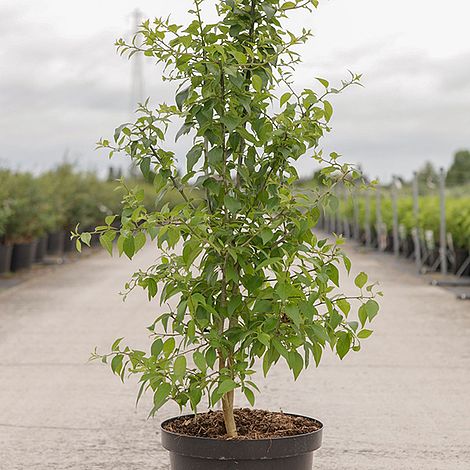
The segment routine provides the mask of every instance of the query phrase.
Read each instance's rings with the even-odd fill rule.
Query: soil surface
[[[245,408],[234,410],[235,419],[237,426],[239,440],[255,440],[268,439],[292,436],[310,433],[316,431],[321,427],[318,422],[311,419],[299,416],[294,416],[278,412],[273,412],[262,410],[256,410]],[[183,417],[170,421],[165,427],[166,430],[179,434],[195,437],[200,437],[220,439],[229,439],[226,433],[222,411],[208,411],[210,412],[197,414],[195,417]]]

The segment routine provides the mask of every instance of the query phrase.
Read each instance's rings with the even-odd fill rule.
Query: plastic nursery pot
[[[460,269],[470,255],[468,250],[458,248],[456,249],[455,250],[455,261],[453,267],[453,273],[456,274]],[[462,274],[462,276],[469,276],[470,274],[470,265],[468,265],[464,270]]]
[[[4,244],[0,243],[0,274],[3,274],[9,272],[10,270],[13,245],[9,244]]]
[[[63,254],[64,248],[64,230],[60,230],[55,232],[49,233],[47,243],[47,254],[52,255],[57,255],[59,256]]]
[[[14,272],[31,268],[35,258],[36,248],[37,241],[36,240],[26,243],[22,243],[14,244],[13,249],[11,261],[11,271]]]
[[[401,240],[400,247],[400,253],[406,258],[408,258],[412,256],[414,252],[414,244],[413,240],[411,236],[407,236],[405,239]]]
[[[323,426],[319,421],[311,419],[319,425],[319,429],[310,433],[293,436],[268,439],[252,440],[224,440],[183,435],[168,431],[164,428],[168,423],[179,418],[172,418],[163,422],[161,426],[162,438],[162,445],[170,454],[171,470],[312,470],[313,460],[313,452],[321,447]],[[195,415],[187,415],[188,419]]]
[[[34,262],[38,263],[43,261],[46,254],[47,248],[47,237],[44,236],[39,239],[38,239],[36,247],[35,257]]]

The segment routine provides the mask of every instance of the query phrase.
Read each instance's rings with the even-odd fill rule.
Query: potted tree
[[[361,341],[372,333],[365,325],[378,314],[375,287],[367,284],[367,274],[361,273],[354,279],[359,292],[351,297],[338,292],[341,267],[349,272],[351,264],[339,245],[313,233],[323,207],[337,208],[332,186],[339,183],[347,185],[361,177],[353,167],[340,163],[338,154],[323,155],[317,144],[328,128],[333,109],[327,98],[360,81],[355,74],[335,89],[324,79],[316,80],[321,92],[310,89],[295,91],[291,73],[301,57],[294,50],[311,36],[307,29],[295,34],[284,29],[283,22],[292,10],[310,11],[317,6],[317,0],[217,0],[217,22],[204,22],[204,0],[194,0],[189,25],[181,26],[162,18],[143,22],[131,44],[119,39],[117,45],[122,54],[142,53],[164,66],[164,79],[177,81],[176,105],[162,104],[152,108],[148,100],[139,106],[137,121],[117,127],[113,141],[104,139],[99,144],[111,154],[123,152],[129,155],[160,199],[177,190],[183,200],[175,206],[151,211],[144,209],[144,190],[126,187],[118,228],[112,215],[96,231],[104,248],[132,258],[148,241],[159,248],[157,261],[149,268],[135,273],[126,287],[126,293],[138,287],[145,289],[150,301],[158,296],[162,305],[168,305],[150,328],[153,338],[148,352],[137,350],[118,339],[107,354],[92,355],[110,363],[113,372],[123,379],[133,373],[140,378],[139,398],[145,391],[153,394],[152,417],[169,399],[193,411],[193,415],[170,419],[162,424],[163,446],[170,451],[173,469],[306,469],[312,466],[312,452],[321,445],[322,424],[313,418],[249,409],[235,409],[236,393],[254,406],[259,369],[266,375],[277,362],[285,362],[295,378],[313,362],[318,366],[324,349],[331,348],[342,359],[350,350],[359,351]],[[322,166],[323,183],[308,194],[299,186],[295,162],[306,153]],[[186,155],[186,171],[182,174],[176,170],[176,158],[165,142],[170,122],[182,121],[176,139],[187,133],[193,138]],[[90,242],[92,232],[74,233],[78,249]],[[202,406],[214,408],[220,403],[222,410],[198,414]],[[350,311],[353,299],[358,302],[358,321]]]
[[[36,251],[37,239],[43,233],[42,218],[41,210],[43,210],[42,197],[38,182],[30,173],[10,173],[8,177],[5,174],[2,184],[6,190],[11,196],[9,203],[11,214],[6,224],[4,237],[6,245],[12,245],[11,265],[10,267],[12,272],[30,268],[34,262]]]

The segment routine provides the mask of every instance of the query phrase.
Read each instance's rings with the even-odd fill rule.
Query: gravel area
[[[124,304],[118,293],[134,268],[150,264],[153,259],[152,249],[147,248],[132,261],[108,257],[102,252],[78,262],[45,272],[0,293],[0,470],[45,469],[98,469],[115,470],[168,469],[168,457],[159,444],[159,420],[179,412],[173,405],[166,406],[156,418],[147,420],[150,404],[149,397],[135,407],[136,383],[132,381],[123,385],[100,363],[86,363],[94,345],[105,351],[116,337],[125,336],[131,345],[148,344],[145,328],[158,313],[158,304],[150,304],[143,293],[135,292]],[[454,293],[432,286],[388,255],[369,254],[349,245],[354,272],[367,271],[371,278],[380,280],[385,296],[381,313],[374,323],[375,332],[359,353],[348,357],[342,362],[328,353],[321,368],[310,370],[294,382],[285,367],[276,367],[269,380],[261,382],[262,393],[257,402],[258,407],[302,413],[316,417],[325,423],[324,445],[316,455],[315,468],[329,470],[422,470],[468,470],[470,466],[470,302],[456,300]],[[344,281],[348,289],[352,279]]]

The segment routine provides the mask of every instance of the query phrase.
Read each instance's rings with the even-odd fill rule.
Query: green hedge
[[[470,197],[452,195],[446,198],[446,215],[447,231],[451,233],[455,247],[470,248]],[[436,239],[439,235],[440,223],[440,205],[439,198],[435,196],[424,196],[419,198],[419,215],[418,226],[423,230],[429,230],[433,232]],[[413,213],[413,203],[412,196],[399,197],[397,201],[398,215],[398,221],[406,235],[411,235],[411,231],[416,225]],[[382,220],[388,231],[392,232],[393,221],[392,204],[390,194],[385,191],[381,200],[381,210]],[[352,222],[354,217],[353,199],[349,198],[347,202],[340,204],[340,213]],[[359,223],[361,228],[365,229],[366,199],[362,196],[356,199],[359,211]],[[371,193],[370,201],[371,225],[373,228],[376,223],[376,199],[375,194]]]
[[[0,242],[14,243],[31,241],[31,240],[59,230],[71,230],[78,224],[84,229],[102,224],[105,216],[118,213],[125,190],[117,188],[119,183],[100,180],[94,173],[79,171],[69,164],[64,164],[54,170],[35,176],[29,173],[0,169]],[[149,209],[167,203],[173,205],[182,201],[178,193],[169,193],[163,201],[156,201],[154,189],[151,184],[131,180],[125,183],[127,187],[133,188],[137,185],[144,189],[144,205]]]

